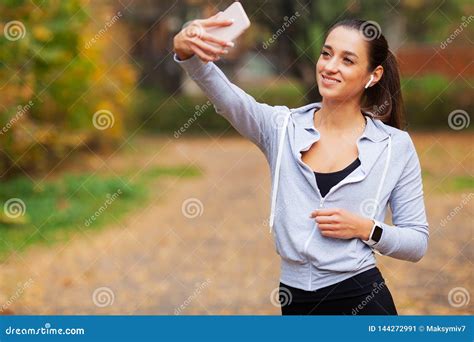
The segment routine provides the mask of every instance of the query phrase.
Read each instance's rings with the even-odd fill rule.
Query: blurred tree
[[[99,2],[86,4],[80,0],[59,1],[47,0],[3,0],[0,5],[1,20],[0,25],[0,104],[0,175],[11,174],[21,170],[25,172],[33,170],[46,171],[71,152],[82,147],[82,143],[88,143],[90,147],[115,141],[122,135],[122,117],[128,105],[127,90],[132,89],[135,82],[135,73],[126,60],[122,60],[123,51],[117,51],[108,31],[115,22],[108,18],[110,9],[101,7]],[[113,125],[103,130],[93,124],[94,113],[100,110],[113,114],[108,119],[113,120]],[[95,5],[93,17],[87,12]]]

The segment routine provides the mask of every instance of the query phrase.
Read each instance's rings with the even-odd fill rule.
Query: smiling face
[[[343,101],[351,99],[355,97],[360,98],[364,90],[364,87],[370,78],[370,73],[368,70],[368,44],[363,38],[362,34],[357,30],[340,26],[332,30],[329,34],[322,48],[321,53],[316,66],[316,77],[319,90],[322,97],[329,100]]]

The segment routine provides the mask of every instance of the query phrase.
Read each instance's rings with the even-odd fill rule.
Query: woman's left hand
[[[315,218],[322,235],[326,237],[344,239],[359,238],[363,240],[368,240],[374,221],[370,219],[358,215],[341,208],[327,208],[325,209],[317,209],[311,213],[310,218]]]

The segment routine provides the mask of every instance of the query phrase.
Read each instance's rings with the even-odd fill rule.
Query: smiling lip
[[[321,74],[323,78],[324,79],[332,81],[337,81],[338,83],[342,82],[340,80],[333,78],[323,74]]]

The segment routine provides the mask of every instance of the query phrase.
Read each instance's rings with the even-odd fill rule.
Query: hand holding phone
[[[250,22],[239,2],[235,2],[226,9],[226,10],[206,19],[197,19],[184,26],[182,30],[174,37],[173,44],[173,49],[181,60],[189,58],[195,54],[202,60],[206,62],[218,60],[220,55],[228,53],[227,48],[235,46],[232,40],[234,40],[250,26]]]
[[[230,5],[227,9],[215,16],[216,20],[232,20],[233,24],[229,26],[223,27],[210,27],[206,29],[206,32],[215,37],[227,41],[233,41],[239,36],[250,26],[250,22],[240,2],[236,1]]]

